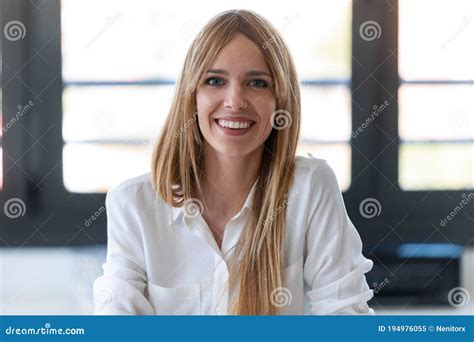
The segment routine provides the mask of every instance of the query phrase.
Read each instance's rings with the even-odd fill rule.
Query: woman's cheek
[[[208,108],[213,105],[211,99],[213,98],[208,94],[204,88],[197,93],[196,97],[197,107],[199,112],[203,112],[208,111]]]
[[[265,130],[269,135],[271,131],[273,126],[272,121],[271,123],[273,114],[277,109],[276,108],[276,102],[273,102],[270,100],[265,107],[264,111],[263,111],[265,114],[264,118],[265,126]]]
[[[204,95],[205,94],[198,94],[196,97],[198,116],[199,125],[200,125],[202,129],[203,124],[205,126],[209,126],[209,118],[210,114],[212,111],[212,103],[209,99],[209,97]]]
[[[206,135],[210,130],[209,117],[208,113],[201,111],[200,110],[198,117],[198,121],[201,132]]]

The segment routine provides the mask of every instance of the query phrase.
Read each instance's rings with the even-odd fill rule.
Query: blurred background
[[[151,147],[164,122],[187,48],[206,21],[223,10],[241,8],[254,10],[267,18],[279,29],[293,54],[302,88],[302,130],[298,154],[326,159],[337,175],[349,216],[361,234],[365,255],[376,264],[366,278],[376,294],[370,304],[379,314],[474,314],[474,44],[474,3],[469,0],[369,0],[295,1],[276,4],[243,0],[189,2],[181,0],[162,2],[147,0],[1,0],[2,12],[1,114],[0,243],[0,314],[92,314],[92,281],[101,273],[105,255],[106,231],[105,192],[123,180],[149,171]]]

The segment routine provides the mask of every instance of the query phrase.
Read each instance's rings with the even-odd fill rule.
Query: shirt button
[[[215,310],[218,315],[222,315],[223,314],[223,310],[221,306],[217,306]]]
[[[367,304],[368,303],[362,303],[364,304],[359,304],[353,307],[354,310],[358,313],[367,313],[369,312],[369,308]]]

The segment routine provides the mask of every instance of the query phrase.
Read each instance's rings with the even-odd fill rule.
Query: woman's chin
[[[239,146],[230,146],[230,144],[223,144],[216,148],[215,148],[220,154],[227,157],[236,158],[242,158],[249,154],[250,153],[248,149],[244,149],[241,145]]]

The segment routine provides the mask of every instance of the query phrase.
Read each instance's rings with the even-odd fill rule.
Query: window
[[[474,46],[472,42],[474,31],[473,18],[468,14],[473,12],[473,1],[458,1],[455,6],[446,1],[411,1],[401,0],[399,4],[399,23],[400,27],[399,42],[399,70],[401,82],[399,93],[399,122],[401,143],[399,155],[400,161],[400,184],[403,189],[409,190],[454,189],[474,188],[474,66]],[[430,15],[419,16],[428,7]]]
[[[441,230],[440,220],[448,215],[473,188],[473,95],[474,83],[472,38],[474,25],[467,13],[472,13],[472,1],[460,1],[459,12],[445,1],[429,2],[350,0],[282,3],[275,6],[257,2],[195,3],[172,2],[166,9],[157,1],[143,0],[132,3],[112,0],[92,1],[53,0],[39,3],[4,0],[4,23],[18,19],[26,27],[26,38],[16,41],[2,40],[2,129],[17,116],[18,108],[33,101],[34,105],[1,136],[3,182],[0,194],[1,204],[12,198],[21,198],[26,204],[26,214],[14,220],[0,215],[0,245],[70,245],[103,243],[106,239],[105,215],[100,215],[91,225],[84,222],[103,207],[108,186],[149,170],[150,147],[165,119],[176,78],[191,40],[212,14],[231,8],[251,8],[265,16],[282,32],[293,54],[302,84],[302,134],[298,152],[326,159],[336,172],[349,215],[366,245],[390,242],[445,242],[465,245],[473,242],[470,232],[474,219],[472,202]],[[375,198],[382,208],[378,216],[368,218],[361,215],[360,204],[367,198]]]
[[[348,189],[351,172],[351,153],[349,144],[351,128],[350,109],[350,45],[351,3],[347,0],[330,2],[322,1],[274,6],[247,1],[219,3],[208,1],[192,4],[176,1],[166,4],[144,0],[135,3],[108,1],[99,2],[62,0],[62,19],[63,91],[64,184],[70,192],[104,192],[112,185],[149,170],[151,154],[151,145],[164,123],[174,90],[173,84],[181,69],[185,54],[192,40],[210,16],[230,8],[250,8],[265,16],[278,27],[286,40],[294,57],[302,84],[302,137],[298,153],[304,155],[308,153],[327,160],[333,166],[343,189]],[[308,41],[300,38],[308,32],[315,32]],[[85,28],[83,20],[86,16],[88,23]],[[96,10],[90,12],[92,5]]]
[[[460,1],[458,6],[451,6],[445,1],[362,1],[353,2],[353,36],[352,100],[366,110],[374,105],[387,104],[383,111],[372,120],[372,115],[353,106],[353,131],[366,123],[366,129],[352,141],[353,161],[353,176],[350,191],[345,197],[348,210],[366,245],[396,244],[410,242],[459,244],[465,246],[474,240],[471,232],[474,216],[471,203],[458,212],[456,208],[473,190],[473,173],[472,98],[474,81],[471,61],[473,56],[472,44],[466,43],[472,39],[472,26],[467,22],[466,13],[472,13],[472,1]],[[366,198],[373,198],[380,204],[376,216],[363,218],[358,205]],[[456,214],[446,226],[440,222],[454,210]]]

